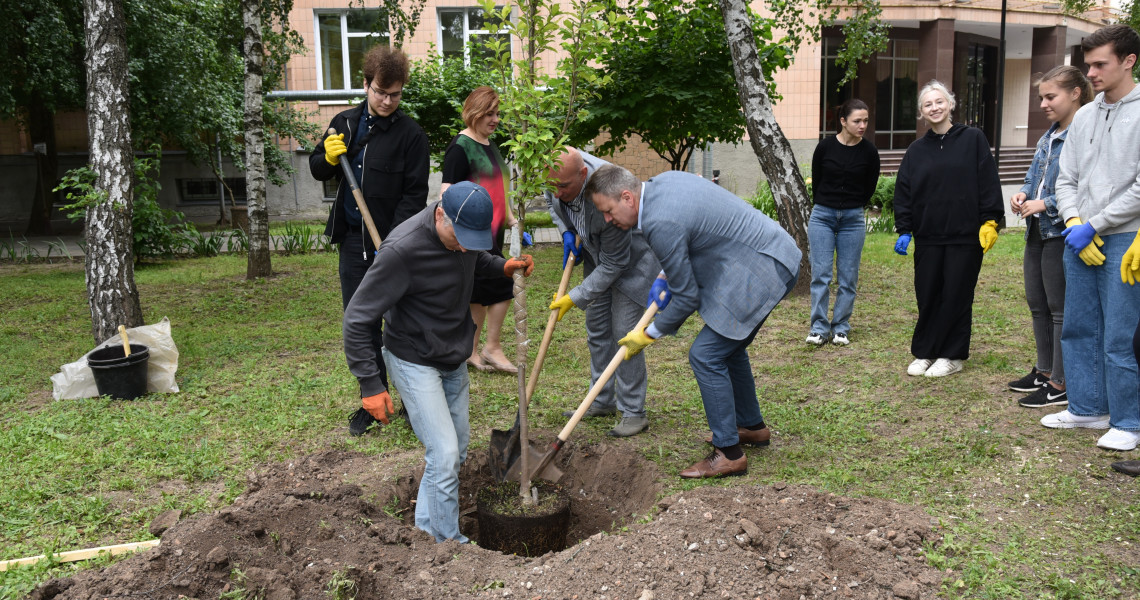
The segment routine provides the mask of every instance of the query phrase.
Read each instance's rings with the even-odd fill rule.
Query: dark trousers
[[[974,293],[983,258],[983,251],[980,244],[944,245],[927,245],[916,243],[914,257],[914,281],[918,312],[918,317],[912,338],[911,353],[918,359],[967,359],[969,353]]]
[[[1023,270],[1026,300],[1030,309],[1037,352],[1036,369],[1051,373],[1051,380],[1063,386],[1065,382],[1061,343],[1064,314],[1065,278],[1063,265],[1064,241],[1059,237],[1043,240],[1036,222],[1030,221],[1024,253]]]
[[[346,308],[353,295],[359,286],[369,267],[373,264],[374,256],[365,256],[364,251],[362,233],[349,231],[340,246],[339,263],[339,274],[342,296],[342,308]],[[372,331],[372,345],[375,351],[375,359],[380,376],[386,388],[388,386],[388,379],[385,364],[382,358],[382,319],[378,319]]]

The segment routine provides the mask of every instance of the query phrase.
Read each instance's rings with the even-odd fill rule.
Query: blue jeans
[[[464,543],[469,540],[459,532],[459,469],[465,460],[470,436],[469,417],[469,382],[466,364],[461,364],[456,370],[446,371],[405,361],[395,356],[385,348],[382,353],[390,376],[406,409],[415,434],[426,448],[424,473],[419,486],[415,514],[415,526],[433,536],[438,541],[454,539]]]
[[[1106,258],[1104,265],[1089,267],[1069,250],[1063,254],[1066,283],[1064,324],[1062,338],[1069,412],[1075,415],[1092,416],[1110,415],[1110,427],[1126,431],[1140,431],[1140,380],[1132,343],[1132,335],[1140,318],[1140,286],[1131,286],[1121,281],[1120,266],[1123,254],[1136,236],[1132,232],[1102,236],[1105,245],[1100,248]]]
[[[735,340],[722,336],[706,325],[698,334],[690,348],[689,361],[700,389],[707,421],[713,435],[713,445],[722,448],[739,444],[738,427],[748,427],[756,425],[763,421],[756,394],[755,382],[750,363],[747,348],[763,324],[763,320],[744,340]]]
[[[828,337],[832,334],[848,334],[850,330],[849,319],[853,310],[861,256],[866,234],[863,208],[837,209],[817,204],[812,211],[808,227],[812,276],[810,285],[811,301],[811,332]],[[838,286],[832,320],[828,322],[829,286],[832,276],[833,260],[837,271]]]

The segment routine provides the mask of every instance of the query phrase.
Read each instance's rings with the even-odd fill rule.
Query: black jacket
[[[954,124],[946,134],[936,134],[932,129],[908,147],[897,174],[894,201],[896,232],[913,234],[917,243],[934,244],[978,244],[978,228],[987,221],[994,220],[1001,225],[1004,214],[1004,204],[997,169],[986,138],[980,129]]]
[[[428,191],[429,155],[427,136],[416,122],[398,109],[391,115],[378,121],[365,149],[363,175],[358,183],[381,239],[385,238],[394,227],[423,209],[426,204]],[[348,185],[342,179],[328,219],[325,232],[335,244],[342,242],[348,229],[342,202],[355,202]],[[342,160],[355,153],[353,137],[365,106],[363,102],[354,108],[342,112],[332,119],[330,127],[345,135],[344,141],[349,150]],[[342,167],[326,162],[323,140],[314,150],[309,159],[311,173],[316,180],[325,181],[334,177],[343,179]],[[364,234],[364,250],[369,253],[374,250],[370,236]]]
[[[384,392],[384,383],[379,374],[372,338],[375,324],[383,317],[386,321],[383,344],[387,350],[404,361],[448,371],[461,367],[470,354],[475,325],[470,316],[469,301],[476,272],[485,277],[503,277],[506,260],[482,251],[449,251],[440,240],[435,225],[436,202],[396,228],[384,242],[373,265],[369,269],[345,310],[343,325],[344,349],[350,370],[358,379],[364,397]]]

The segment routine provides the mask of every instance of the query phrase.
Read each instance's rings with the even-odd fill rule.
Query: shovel
[[[519,439],[520,422],[516,414],[516,420],[510,431],[492,430],[489,450],[491,471],[498,482],[507,479],[511,468],[515,466],[515,473],[519,471],[517,466],[521,453],[521,445]],[[537,379],[550,344],[558,313],[556,309],[551,312],[525,391],[527,407],[535,390]],[[556,299],[566,294],[575,262],[575,257],[571,254],[567,259],[559,286]],[[528,447],[530,463],[534,464],[543,457],[534,447]],[[562,474],[555,466],[547,470],[551,477],[542,477],[555,482]],[[513,479],[518,480],[517,476]]]
[[[547,475],[553,467],[551,463],[563,446],[576,426],[580,421],[621,363],[626,357],[628,350],[625,346],[621,346],[602,374],[591,388],[585,398],[544,455],[539,458],[530,478],[537,476],[557,482],[557,479],[551,479]],[[658,310],[658,303],[654,301],[644,313],[635,328],[637,330],[647,327]],[[521,474],[521,466],[515,463],[507,473],[507,479],[518,480]],[[536,452],[532,447],[531,452]]]
[[[350,165],[347,156],[342,156],[339,163],[342,168],[344,179],[350,188],[367,230],[374,244],[374,249],[378,250],[381,244],[381,239]],[[328,128],[327,135],[329,136],[338,134],[334,128]]]

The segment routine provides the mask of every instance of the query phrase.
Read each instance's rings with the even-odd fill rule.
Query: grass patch
[[[1043,412],[1021,409],[1003,384],[1027,372],[1034,356],[1029,317],[1022,293],[1020,231],[1005,232],[985,260],[976,294],[972,353],[964,373],[940,381],[905,376],[915,312],[911,258],[893,254],[894,235],[872,233],[867,238],[849,348],[806,346],[810,299],[799,295],[780,303],[750,348],[763,411],[777,435],[768,449],[749,450],[750,475],[733,481],[683,482],[674,475],[707,452],[700,439],[707,430],[699,394],[685,354],[701,324],[693,318],[678,333],[648,349],[650,431],[620,443],[656,462],[666,474],[666,494],[700,485],[802,483],[849,496],[881,497],[924,507],[943,527],[946,542],[928,547],[928,561],[954,571],[942,588],[946,598],[1107,598],[1140,596],[1136,484],[1106,468],[1117,457],[1095,449],[1096,431],[1048,431],[1036,423]],[[419,448],[404,420],[360,438],[348,438],[345,419],[359,404],[359,391],[343,360],[336,253],[274,256],[275,277],[246,282],[244,255],[143,264],[135,274],[148,323],[168,315],[180,351],[179,394],[151,395],[134,402],[51,399],[49,375],[93,347],[81,264],[0,264],[0,444],[6,456],[0,467],[0,559],[147,539],[150,519],[170,507],[193,513],[223,507],[244,490],[246,473],[268,463],[332,448],[376,455]],[[565,423],[560,411],[577,406],[589,387],[583,311],[573,309],[558,326],[534,399],[531,422],[548,442]],[[511,426],[518,385],[514,377],[472,372],[472,453],[485,450],[490,429]],[[531,351],[535,353],[560,271],[561,247],[534,248],[538,268],[527,286]],[[38,583],[94,563],[43,564],[0,574],[0,598],[20,598]],[[604,434],[614,423],[603,419],[580,423],[571,441],[614,442]]]

